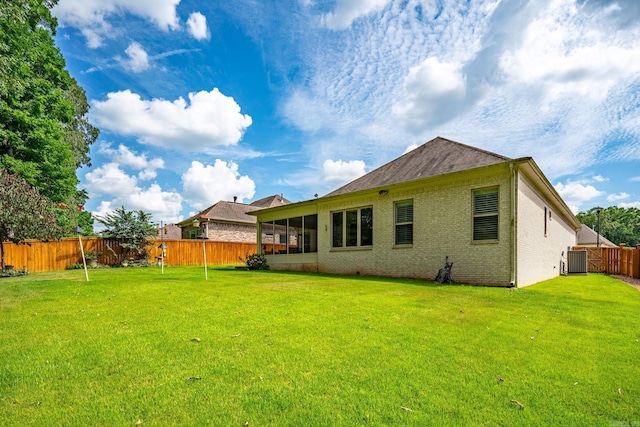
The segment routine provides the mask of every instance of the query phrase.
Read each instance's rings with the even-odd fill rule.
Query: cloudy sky
[[[56,39],[71,73],[86,90],[93,123],[101,129],[100,139],[91,150],[92,166],[78,171],[82,186],[91,194],[87,209],[99,215],[121,206],[150,211],[155,221],[175,222],[222,199],[249,202],[278,193],[295,202],[323,195],[438,135],[514,158],[532,156],[574,212],[597,206],[640,207],[640,4],[635,0],[296,0],[261,1],[247,0],[212,2],[189,0],[60,0],[53,12],[60,22]]]

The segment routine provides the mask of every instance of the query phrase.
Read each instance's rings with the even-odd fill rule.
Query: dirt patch
[[[636,279],[629,276],[623,275],[612,275],[610,276],[625,282],[634,287],[640,291],[640,279]]]

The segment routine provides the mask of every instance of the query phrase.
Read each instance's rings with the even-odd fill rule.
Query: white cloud
[[[629,179],[629,181],[634,182],[640,182],[640,176],[636,176],[638,177],[633,177]]]
[[[430,57],[425,60],[415,67],[411,68],[404,81],[403,88],[403,98],[393,106],[393,113],[410,129],[418,131],[438,123],[444,123],[460,113],[461,105],[465,98],[466,90],[465,78],[462,73],[460,64],[443,62],[434,57]]]
[[[380,10],[384,8],[390,0],[337,0],[336,7],[333,12],[329,12],[321,17],[321,23],[328,28],[333,29],[345,29],[349,27],[353,21],[360,17]]]
[[[500,60],[500,65],[510,82],[520,82],[538,87],[544,91],[549,99],[553,100],[563,95],[579,95],[601,101],[613,86],[627,75],[640,72],[640,40],[623,43],[616,37],[610,37],[596,27],[597,22],[590,22],[583,9],[576,7],[573,1],[555,0],[550,2],[548,8],[529,24],[524,31],[522,43],[516,49],[505,51]]]
[[[187,27],[188,31],[195,39],[200,40],[210,39],[210,33],[207,25],[207,21],[206,17],[202,14],[198,12],[193,12],[189,17],[187,21]]]
[[[127,147],[122,144],[120,144],[117,150],[112,149],[110,144],[106,143],[102,143],[100,146],[99,152],[107,156],[120,165],[129,167],[140,171],[138,177],[142,180],[146,180],[154,178],[157,176],[156,170],[164,168],[164,160],[160,158],[156,158],[148,160],[146,154],[137,155]]]
[[[228,146],[236,144],[240,141],[246,128],[252,124],[251,116],[240,113],[240,107],[233,98],[224,95],[215,87],[211,92],[204,91],[188,93],[189,103],[181,97],[174,101],[160,99],[146,100],[128,90],[109,93],[105,101],[92,101],[92,116],[100,126],[118,134],[136,136],[141,143],[168,148],[192,151],[203,151],[216,146]]]
[[[107,213],[123,206],[128,210],[143,210],[152,214],[155,220],[164,220],[168,222],[175,222],[181,219],[180,212],[182,208],[182,197],[179,193],[162,191],[161,187],[155,183],[147,188],[143,188],[138,185],[138,179],[125,173],[116,163],[108,163],[85,175],[85,187],[89,193],[90,197],[107,196],[108,200],[102,200],[98,208],[91,213],[95,215],[103,216]]]
[[[239,202],[252,198],[255,193],[255,182],[246,175],[240,176],[237,164],[216,159],[215,164],[205,166],[201,163],[197,161],[193,161],[190,168],[182,175],[182,181],[184,190],[183,195],[185,200],[196,209],[201,210],[220,200],[231,200],[234,196],[238,197]]]
[[[346,162],[341,160],[334,161],[328,158],[323,164],[323,181],[331,184],[338,185],[345,184],[365,174],[365,163],[360,160],[354,160]]]
[[[149,67],[149,57],[147,53],[144,49],[140,44],[136,42],[132,42],[127,48],[124,52],[128,55],[128,59],[116,58],[125,68],[134,72],[141,72],[147,70]]]
[[[626,199],[630,197],[630,194],[629,194],[625,192],[622,192],[618,194],[611,194],[607,197],[607,201],[612,202],[613,202]]]
[[[554,187],[558,193],[572,210],[575,214],[582,204],[587,201],[597,197],[603,194],[603,192],[598,190],[591,185],[585,185],[581,183],[574,182],[570,182],[566,184],[563,184],[559,182]]]
[[[154,222],[164,221],[166,223],[173,223],[181,221],[184,217],[179,213],[182,209],[182,197],[179,193],[173,192],[164,192],[158,184],[152,184],[148,189],[135,188],[127,194],[108,201],[103,200],[99,206],[91,214],[102,217],[118,208],[123,207],[129,211],[136,211],[141,210],[150,213]]]
[[[626,203],[622,203],[618,204],[618,207],[624,208],[626,209],[631,208],[635,208],[640,209],[640,201],[635,201],[637,202]]]
[[[101,45],[104,37],[109,37],[112,32],[112,27],[108,20],[124,13],[128,13],[151,21],[164,31],[180,29],[179,21],[176,11],[176,7],[182,0],[60,0],[52,10],[62,26],[72,26],[79,29],[86,38],[88,47],[96,48]]]
[[[283,114],[296,126],[301,129],[308,132],[316,132],[332,123],[331,116],[331,108],[307,91],[301,90],[297,90],[288,96],[283,105]]]
[[[596,175],[595,177],[594,175],[592,179],[596,182],[604,182],[609,180],[609,178],[604,177],[600,175]]]
[[[106,163],[92,171],[85,174],[85,187],[91,197],[101,195],[105,195],[119,197],[123,197],[133,191],[137,188],[137,178],[129,175],[124,172],[117,163]]]
[[[403,153],[404,154],[408,153],[408,152],[412,151],[417,148],[418,148],[418,144],[414,143],[408,146],[407,147]]]

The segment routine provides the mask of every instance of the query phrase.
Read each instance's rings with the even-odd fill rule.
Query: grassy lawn
[[[39,274],[0,280],[0,423],[4,426],[161,426],[176,425],[254,426],[412,425],[590,425],[640,425],[640,291],[604,275],[563,277],[518,290],[463,286],[442,286],[419,281],[212,269],[206,282],[202,268],[170,267],[161,275],[159,269],[107,269],[90,271],[90,282],[85,282],[82,270]]]

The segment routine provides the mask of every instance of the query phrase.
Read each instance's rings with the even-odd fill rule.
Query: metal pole
[[[79,241],[85,274],[86,279],[87,283],[89,281],[87,268],[86,259],[81,238],[81,234],[83,231],[78,225],[78,221],[77,217],[76,210],[80,205],[74,206],[76,204],[74,200],[72,200],[71,203],[74,215],[74,220],[76,227],[72,231],[77,233]]]
[[[204,266],[205,276],[205,280],[208,280],[207,257],[206,259],[206,244],[205,240],[207,239],[203,239],[203,248]]]
[[[598,227],[597,234],[597,246],[599,249],[600,245],[600,218],[601,208],[599,207],[596,208],[597,216],[597,229]]]
[[[86,280],[87,282],[89,281],[88,274],[87,266],[86,261],[85,254],[83,249],[83,245],[80,234],[78,232],[78,237],[81,251]]]
[[[194,225],[199,223],[199,226],[202,226],[202,231],[197,237],[197,238],[201,238],[203,242],[203,256],[204,262],[205,280],[208,280],[207,260],[206,257],[206,242],[205,242],[208,238],[206,223],[200,224],[199,220],[194,218],[193,223]]]
[[[160,221],[160,225],[161,243],[161,273],[163,276],[164,272],[164,258],[165,246],[163,242],[164,231],[163,226],[163,221]]]

